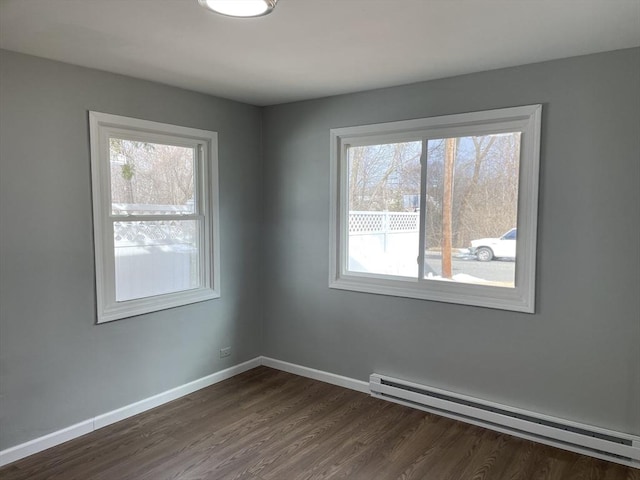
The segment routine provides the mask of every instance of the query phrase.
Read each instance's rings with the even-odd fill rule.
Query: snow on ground
[[[425,278],[432,280],[451,281],[463,283],[472,283],[485,284],[490,283],[489,281],[484,279],[472,276],[464,273],[454,274],[451,279],[430,273],[429,272]]]

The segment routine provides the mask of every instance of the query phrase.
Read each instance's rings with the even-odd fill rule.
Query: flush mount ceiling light
[[[278,0],[198,0],[199,4],[210,10],[223,15],[235,17],[254,17],[266,15],[273,11]]]

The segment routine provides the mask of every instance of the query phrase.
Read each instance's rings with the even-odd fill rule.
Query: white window
[[[218,185],[217,174],[217,133],[95,112],[89,112],[90,131],[98,323],[114,320],[219,297]]]
[[[330,287],[342,289],[528,312],[534,312],[538,179],[541,105],[519,107],[331,130],[331,190]]]

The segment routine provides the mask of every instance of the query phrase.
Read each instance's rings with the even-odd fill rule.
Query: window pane
[[[195,213],[194,180],[194,169],[195,153],[193,148],[128,140],[117,138],[110,138],[110,163],[112,215],[191,214]]]
[[[114,222],[115,272],[116,298],[118,302],[197,288],[200,283],[200,276],[198,246],[198,222],[194,220],[182,221],[156,221]]]
[[[425,218],[426,233],[425,242],[425,278],[506,287],[515,287],[517,209],[520,154],[520,132],[503,134],[430,140],[427,153],[427,196]]]
[[[421,170],[420,165],[422,142],[401,143],[354,147],[348,148],[348,195],[349,199],[348,266],[349,271],[367,273],[404,276],[418,278],[417,258],[419,250],[419,207]]]

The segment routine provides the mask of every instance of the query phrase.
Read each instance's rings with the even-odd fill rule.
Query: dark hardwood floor
[[[471,479],[640,480],[640,470],[634,469],[549,447],[383,401],[357,392],[264,367],[260,367],[157,408],[1,468],[0,480],[76,479],[81,480],[157,480],[174,479],[189,480],[212,479],[260,480],[334,479],[386,480],[391,479]]]

